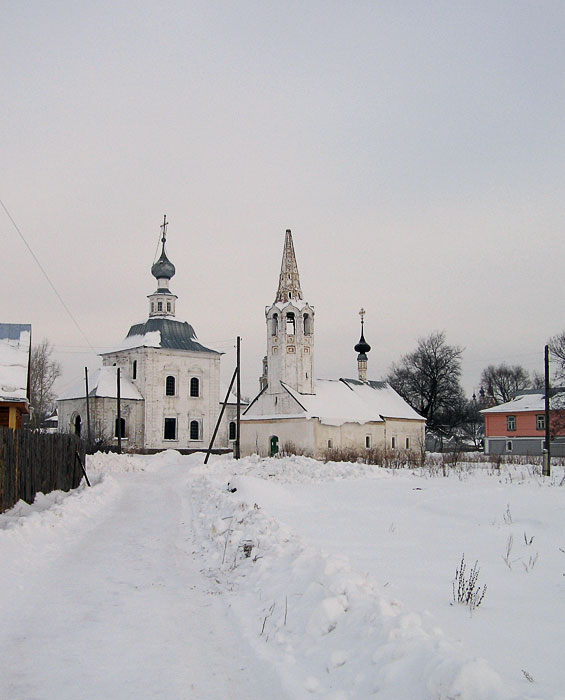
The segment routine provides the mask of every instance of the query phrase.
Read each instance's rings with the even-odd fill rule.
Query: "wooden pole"
[[[237,339],[236,380],[237,410],[236,413],[236,440],[234,446],[234,459],[240,459],[240,426],[241,404],[240,368],[240,353],[241,339],[238,335]]]
[[[237,372],[237,367],[233,375],[230,383],[218,418],[207,452],[204,462],[204,464],[207,464],[214,443],[225,409],[231,391],[235,380]]]
[[[86,401],[87,423],[87,434],[88,444],[91,445],[91,424],[90,417],[89,394],[88,370],[85,366],[85,385]]]
[[[545,345],[545,350],[545,448],[543,458],[543,465],[542,474],[545,476],[550,476],[551,472],[551,451],[550,414],[550,376],[549,353],[549,345]]]
[[[118,450],[118,454],[121,454],[122,450],[121,439],[122,438],[121,431],[121,413],[120,376],[120,369],[118,366],[117,371],[117,426]]]

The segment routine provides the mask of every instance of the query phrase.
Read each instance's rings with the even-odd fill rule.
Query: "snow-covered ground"
[[[93,487],[38,497],[33,507],[22,503],[0,517],[0,698],[7,700],[185,698],[381,698],[389,700],[564,699],[565,493],[562,467],[546,480],[532,466],[458,467],[444,477],[441,470],[386,470],[359,464],[321,463],[302,457],[234,460],[223,456],[204,466],[201,454],[185,457],[170,451],[152,457],[95,455],[87,461]],[[452,582],[463,553],[469,571],[477,559],[480,569],[477,586],[488,586],[482,604],[473,611],[453,600]]]

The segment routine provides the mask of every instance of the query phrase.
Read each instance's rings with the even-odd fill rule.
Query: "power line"
[[[47,273],[24,236],[14,219],[1,199],[0,198],[0,203],[6,214],[10,220],[21,239],[24,243],[33,258],[57,297],[63,306],[74,324],[86,341],[91,350],[95,352],[88,338],[78,323],[62,297],[49,277]]]

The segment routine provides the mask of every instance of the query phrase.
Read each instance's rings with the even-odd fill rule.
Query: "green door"
[[[271,436],[270,441],[270,456],[272,457],[276,455],[279,451],[278,441],[278,437],[276,436]]]

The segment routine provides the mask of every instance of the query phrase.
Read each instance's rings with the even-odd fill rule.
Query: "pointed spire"
[[[291,230],[287,228],[285,238],[278,290],[276,296],[275,302],[285,302],[295,299],[302,300],[302,294],[292,237]]]

